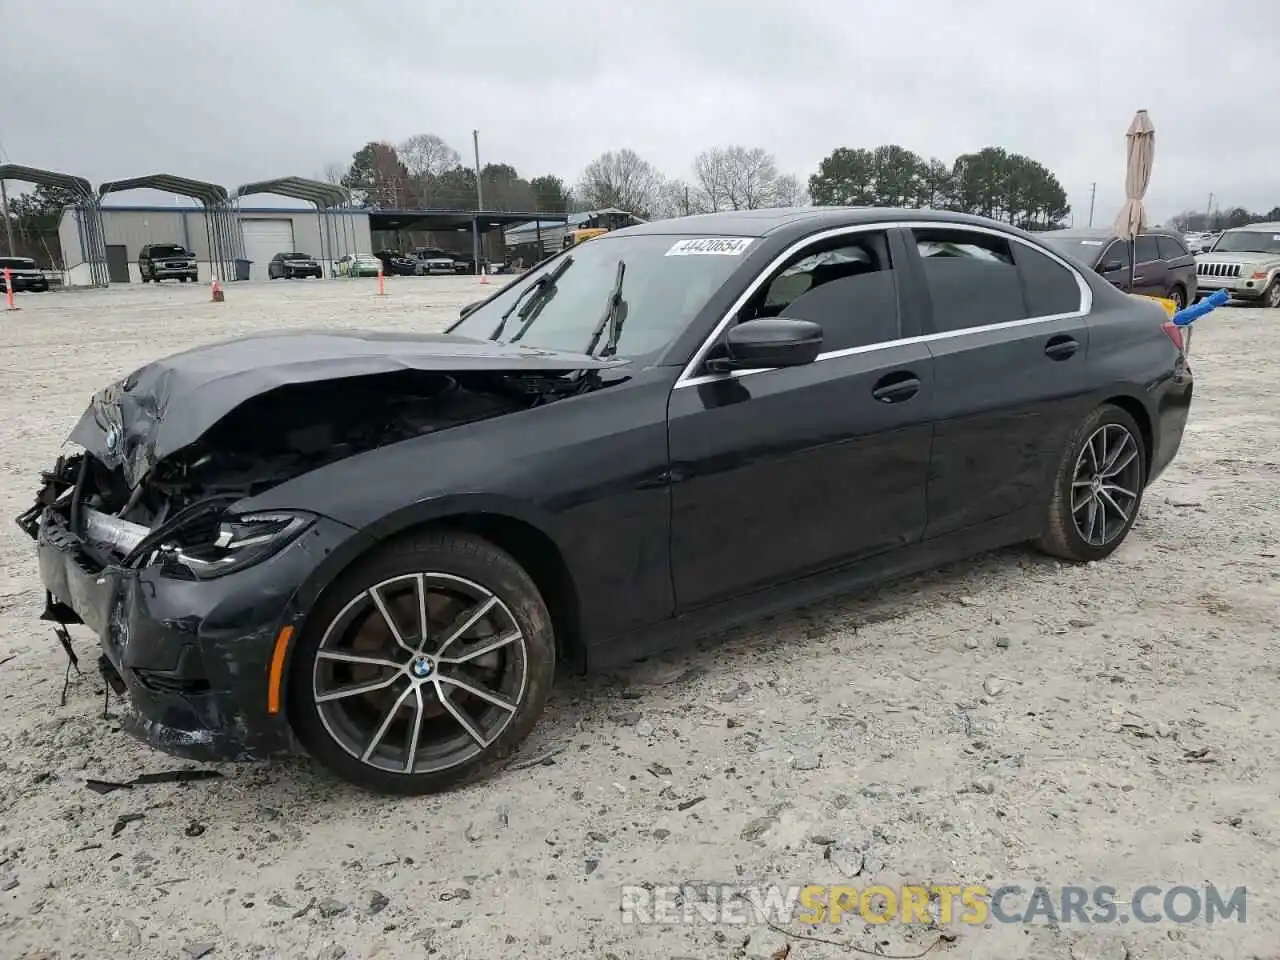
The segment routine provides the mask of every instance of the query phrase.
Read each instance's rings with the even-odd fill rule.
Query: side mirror
[[[813,362],[821,351],[823,340],[823,329],[814,322],[777,317],[747,321],[733,326],[724,340],[723,355],[708,361],[708,368],[716,373],[737,370],[799,366]]]
[[[470,313],[480,306],[483,301],[475,301],[464,306],[459,310],[459,319],[465,318]]]
[[[1103,273],[1108,273],[1124,269],[1125,265],[1122,261],[1116,260],[1109,260],[1100,265],[1099,270]]]

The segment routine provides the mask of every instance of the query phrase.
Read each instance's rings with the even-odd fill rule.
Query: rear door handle
[[[921,380],[909,371],[899,371],[887,375],[878,381],[872,391],[872,395],[875,400],[885,403],[894,403],[906,401],[913,397],[919,392],[921,385]]]
[[[1077,350],[1080,344],[1073,338],[1064,335],[1051,338],[1046,345],[1044,352],[1052,360],[1059,361],[1069,359]]]

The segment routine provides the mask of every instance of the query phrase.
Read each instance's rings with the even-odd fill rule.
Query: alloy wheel
[[[1078,535],[1090,546],[1104,547],[1126,530],[1139,504],[1142,468],[1139,445],[1128,429],[1120,424],[1110,423],[1101,426],[1090,435],[1078,456],[1072,478],[1071,511]]]
[[[381,770],[409,775],[441,772],[474,759],[501,735],[515,716],[524,697],[529,668],[525,638],[510,608],[494,593],[476,582],[449,574],[428,572],[405,574],[377,583],[348,602],[325,630],[314,660],[312,692],[319,718],[332,739],[360,762]]]
[[[1280,308],[1280,279],[1273,281],[1267,292],[1266,299],[1268,307],[1273,308]]]
[[[1186,307],[1186,296],[1180,288],[1175,288],[1172,293],[1172,299],[1178,312]]]

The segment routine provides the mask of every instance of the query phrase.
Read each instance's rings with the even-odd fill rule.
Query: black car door
[[[935,362],[934,437],[928,480],[926,540],[1027,511],[1027,517],[1039,510],[1069,434],[1083,416],[1090,401],[1083,371],[1088,355],[1087,288],[1076,272],[1058,257],[1008,234],[986,228],[925,226],[904,231],[919,255],[911,266],[920,281],[917,288],[928,301],[927,341]]]
[[[796,245],[777,267],[767,270],[740,300],[729,323],[773,315],[813,321],[824,327],[823,355],[807,366],[732,374],[709,374],[704,366],[690,368],[671,394],[668,423],[672,479],[672,574],[680,611],[889,550],[920,539],[925,521],[925,480],[930,444],[934,380],[929,350],[921,341],[904,339],[918,332],[914,315],[900,309],[901,237],[862,227]]]
[[[1156,237],[1152,235],[1139,235],[1136,239],[1136,252],[1134,268],[1134,280],[1132,293],[1148,296],[1167,297],[1169,293],[1170,283],[1168,266],[1160,256]]]

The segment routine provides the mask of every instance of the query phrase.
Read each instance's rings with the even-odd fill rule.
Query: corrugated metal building
[[[333,258],[350,253],[372,253],[368,214],[359,210],[319,214],[313,208],[249,208],[238,211],[245,258],[251,261],[251,280],[267,279],[267,263],[275,253],[298,251],[320,258],[326,246],[321,242],[322,228],[329,235]],[[136,258],[144,245],[158,243],[178,243],[196,254],[201,282],[207,282],[212,276],[205,216],[202,208],[170,206],[103,206],[102,219],[109,273],[111,283],[141,282]],[[90,282],[79,211],[72,208],[65,211],[58,231],[68,285],[84,285]],[[324,260],[327,276],[333,260]]]

